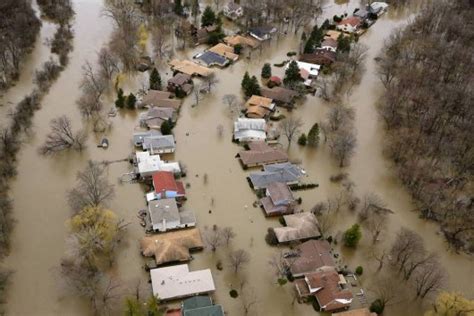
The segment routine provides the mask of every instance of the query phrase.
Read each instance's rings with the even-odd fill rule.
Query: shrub
[[[282,226],[286,226],[286,222],[283,216],[280,216],[279,218],[279,222]]]
[[[302,133],[298,139],[298,144],[302,146],[305,146],[307,143],[307,138],[305,133]]]
[[[269,63],[265,63],[262,69],[261,73],[261,77],[265,79],[269,79],[272,75],[271,65]]]
[[[216,267],[219,271],[223,270],[223,264],[221,260],[218,260],[216,264]]]
[[[299,205],[303,204],[302,203],[302,198],[300,197],[296,200]]]
[[[165,135],[170,135],[172,131],[173,126],[174,128],[173,123],[169,120],[163,122],[160,128],[162,134]]]
[[[242,51],[243,47],[241,44],[236,44],[234,47],[234,53],[240,55]]]
[[[356,275],[362,275],[363,273],[363,267],[361,266],[357,266],[355,271]]]
[[[129,93],[131,94],[127,97],[127,108],[130,109],[134,109],[135,107],[136,102],[137,100],[134,94],[133,93]]]
[[[277,281],[280,286],[282,286],[286,284],[288,282],[287,279],[283,278],[278,278],[278,279]]]
[[[238,290],[233,289],[231,291],[230,289],[229,295],[233,298],[237,298],[239,295],[237,291]]]
[[[287,53],[288,58],[289,57],[296,56],[297,54],[297,52],[293,51],[291,51]]]
[[[348,247],[355,248],[360,240],[362,236],[361,229],[360,231],[360,227],[358,224],[354,224],[353,226],[346,230],[343,237],[344,243],[344,245]]]
[[[379,315],[383,313],[385,307],[383,301],[379,299],[377,299],[373,301],[370,306],[370,312],[373,312],[378,314]]]
[[[333,21],[337,23],[341,22],[342,21],[342,17],[338,16],[339,15],[334,15],[333,17]]]
[[[117,108],[123,108],[125,105],[126,98],[124,96],[124,92],[120,87],[117,94],[117,100],[116,98],[115,104]]]
[[[278,245],[278,240],[275,233],[273,228],[268,228],[267,233],[265,237],[265,240],[268,245],[273,246]]]

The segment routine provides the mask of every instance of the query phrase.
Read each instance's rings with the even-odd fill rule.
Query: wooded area
[[[440,222],[442,230],[448,241],[458,249],[470,252],[474,252],[473,180],[474,158],[473,137],[474,133],[473,84],[474,65],[472,57],[474,53],[474,27],[472,17],[474,9],[469,1],[441,2],[428,7],[404,30],[393,34],[385,47],[379,60],[379,76],[386,90],[381,100],[380,113],[385,122],[387,132],[386,153],[395,163],[398,175],[417,202],[423,217]]]

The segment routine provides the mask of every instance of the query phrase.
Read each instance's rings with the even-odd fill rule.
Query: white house
[[[266,122],[264,119],[244,118],[238,118],[236,122],[234,122],[234,139],[241,142],[258,141],[265,141],[267,137],[266,134]]]
[[[249,33],[251,36],[260,41],[263,41],[271,39],[272,33],[276,33],[277,29],[275,27],[267,26],[261,26],[263,27],[258,27],[250,28]]]
[[[297,64],[299,69],[302,70],[306,71],[309,75],[309,78],[315,79],[317,78],[319,74],[319,70],[321,69],[321,65],[304,62],[300,61],[296,61]],[[289,66],[289,62],[286,66],[287,69]]]
[[[229,2],[223,9],[223,15],[232,20],[233,20],[237,19],[243,16],[244,12],[242,7],[234,2],[232,1],[233,2]]]
[[[153,155],[149,152],[136,152],[136,156],[137,172],[141,177],[151,177],[155,172],[160,171],[167,171],[175,173],[180,173],[181,171],[180,166],[178,162],[168,162],[161,160],[160,155]]]
[[[370,12],[378,15],[379,16],[386,12],[388,8],[389,5],[387,3],[383,2],[372,2],[368,8]]]
[[[210,293],[215,291],[215,286],[212,275],[211,270],[209,269],[193,271],[189,271],[189,268],[187,264],[181,264],[183,265],[178,265],[154,269],[150,270],[153,294],[161,300],[167,300],[187,297],[201,294]]]

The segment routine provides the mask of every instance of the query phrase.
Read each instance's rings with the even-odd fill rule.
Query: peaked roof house
[[[308,78],[312,79],[316,79],[318,77],[321,66],[317,64],[314,64],[306,62],[300,61],[296,61],[297,65],[300,70],[303,70],[309,73],[309,74]],[[289,66],[289,62],[286,66],[287,69]]]
[[[224,312],[222,306],[217,304],[215,306],[212,302],[211,298],[208,296],[195,296],[184,300],[182,304],[182,316],[224,316]]]
[[[266,135],[266,128],[267,130],[266,121],[263,119],[239,118],[234,122],[234,140],[241,142],[258,141],[265,141],[267,136]]]
[[[331,251],[331,245],[325,240],[309,240],[295,247],[296,256],[287,258],[285,259],[285,263],[288,267],[293,277],[297,278],[309,273],[315,272],[322,267],[334,267],[335,265]]]
[[[186,263],[181,265],[178,265],[154,269],[150,270],[153,294],[161,300],[168,300],[192,296],[201,294],[210,293],[215,291],[215,287],[211,271],[210,269],[191,271]]]
[[[194,251],[203,249],[204,245],[198,228],[191,228],[191,229],[187,229],[168,232],[160,234],[155,234],[141,239],[140,244],[142,254],[147,257],[154,257],[157,265],[159,265],[174,262],[180,262],[189,261],[191,257],[190,251]]]
[[[150,131],[139,132],[135,132],[133,135],[133,142],[135,146],[142,146],[143,143],[145,138],[147,137],[156,136],[160,136],[161,134],[162,133],[156,130],[148,130]]]
[[[266,216],[276,216],[281,215],[288,214],[292,213],[295,205],[295,200],[292,193],[287,184],[279,182],[273,182],[267,186],[266,191],[266,196],[260,199],[260,203],[262,207],[265,212]]]
[[[331,52],[336,52],[337,50],[337,40],[334,39],[330,37],[326,38],[321,42],[321,49],[326,50],[333,51]]]
[[[142,144],[142,150],[149,151],[153,154],[157,154],[174,153],[176,148],[174,136],[172,135],[156,135],[154,136],[148,136],[144,137]]]
[[[336,61],[336,53],[330,50],[321,49],[317,49],[316,51],[312,53],[304,54],[300,55],[300,58],[299,58],[301,62],[305,62],[310,64],[325,65],[329,65]]]
[[[347,282],[342,274],[338,274],[334,267],[325,267],[316,272],[310,273],[305,275],[304,279],[298,279],[294,282],[298,293],[300,297],[314,296],[319,304],[321,311],[330,312],[343,310],[349,308],[352,302],[353,298],[352,292],[344,286],[348,283]]]
[[[338,31],[339,30],[348,33],[356,33],[362,24],[362,20],[358,17],[352,16],[353,17],[348,17],[339,22],[336,27]]]
[[[181,101],[178,99],[170,99],[171,93],[169,92],[153,90],[149,90],[139,103],[139,107],[159,107],[179,109],[181,105]]]
[[[294,241],[305,240],[313,238],[319,238],[321,234],[318,227],[318,222],[314,214],[309,212],[304,212],[288,215],[283,216],[285,221],[286,225],[285,227],[278,227],[274,228],[274,231],[279,243],[285,243]]]
[[[158,232],[165,232],[169,230],[179,229],[183,228],[194,227],[196,223],[195,216],[191,211],[179,211],[176,200],[173,198],[166,198],[158,200],[153,200],[149,202],[148,209],[149,214],[153,231]]]
[[[141,113],[139,117],[140,125],[152,129],[160,129],[163,122],[170,120],[174,122],[176,118],[177,113],[175,109],[170,107],[158,107],[152,106],[146,113]]]
[[[261,27],[256,27],[250,28],[249,33],[251,36],[260,41],[263,41],[271,39],[272,34],[277,32],[277,28],[270,26],[259,26]]]
[[[207,43],[209,39],[210,33],[211,33],[217,30],[217,26],[215,25],[211,25],[209,26],[203,27],[197,30],[194,35],[194,39],[196,46],[198,45]]]
[[[238,60],[239,56],[239,55],[234,53],[234,48],[225,44],[221,43],[218,43],[218,44],[208,49],[208,51],[210,51],[219,55],[229,60],[230,62],[234,62]]]
[[[173,173],[166,171],[158,171],[153,174],[152,179],[154,190],[153,192],[147,194],[147,201],[155,200],[156,199],[175,198],[179,199],[185,196],[185,189],[183,183],[180,181],[176,181]]]
[[[244,12],[242,7],[238,4],[234,2],[232,0],[224,6],[223,11],[224,16],[232,20],[235,20],[243,16]]]
[[[265,87],[261,88],[261,92],[262,96],[271,99],[277,104],[280,106],[289,107],[293,107],[294,100],[298,97],[298,93],[297,92],[290,89],[284,88],[282,87],[264,88]]]
[[[286,162],[285,163],[281,163],[264,165],[264,171],[251,173],[248,178],[252,187],[256,190],[266,188],[270,184],[274,182],[280,182],[285,183],[289,185],[298,183],[300,178],[306,173],[299,166]]]
[[[227,66],[229,64],[229,60],[226,58],[214,52],[208,50],[203,52],[199,53],[192,58],[196,59],[198,63],[205,65],[207,67],[217,66],[222,68],[223,67]]]
[[[258,166],[262,166],[266,164],[288,162],[288,156],[286,152],[282,150],[271,147],[263,141],[259,141],[257,142],[248,142],[249,150],[240,151],[237,155],[241,162],[245,168]]]
[[[258,42],[254,39],[248,36],[236,35],[232,35],[234,36],[228,36],[224,38],[224,42],[228,45],[234,47],[237,45],[242,45],[240,46],[254,48],[258,46]]]
[[[181,60],[175,59],[171,61],[170,60],[169,65],[170,65],[172,70],[178,72],[190,75],[191,76],[195,76],[206,77],[210,76],[213,72],[212,70],[206,67],[197,64],[191,61],[187,60]]]
[[[136,159],[135,157],[136,165],[136,172],[143,178],[147,178],[152,176],[155,172],[160,171],[167,171],[172,172],[176,174],[181,172],[180,166],[178,162],[170,162],[161,160],[160,156],[157,154],[154,155],[147,151],[145,152],[136,152]]]
[[[264,118],[268,116],[274,110],[275,106],[272,99],[256,95],[252,95],[252,97],[245,103],[246,111],[246,116],[250,118]]]
[[[168,81],[167,89],[168,91],[176,93],[176,89],[181,89],[186,95],[190,94],[193,88],[193,83],[190,75],[182,73],[178,73],[170,79]]]

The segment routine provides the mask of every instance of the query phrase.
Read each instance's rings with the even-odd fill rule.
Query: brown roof
[[[275,87],[271,89],[266,88],[262,88],[261,91],[262,96],[266,97],[278,102],[287,103],[292,103],[295,97],[296,98],[298,94],[298,93],[292,90],[280,87]]]
[[[326,266],[335,266],[332,255],[330,252],[331,248],[329,243],[325,240],[309,240],[296,247],[296,252],[298,253],[298,257],[285,260],[287,264],[290,268],[292,275],[296,277],[306,273],[314,272],[319,268]]]
[[[228,36],[224,38],[224,42],[231,46],[235,46],[235,45],[239,44],[243,46],[248,46],[252,48],[254,48],[258,46],[258,42],[252,38],[247,36],[235,35],[233,36]]]
[[[246,102],[245,106],[247,107],[252,106],[260,106],[268,108],[270,108],[272,103],[272,99],[271,98],[261,97],[263,96],[252,95],[250,99]]]
[[[244,165],[261,165],[269,163],[282,162],[288,162],[288,156],[283,150],[279,149],[275,149],[269,146],[263,142],[251,142],[250,145],[250,150],[241,151],[238,155]]]
[[[204,77],[206,77],[212,74],[214,72],[208,68],[187,60],[179,60],[175,59],[170,62],[169,63],[171,67],[174,71],[176,71],[190,75],[190,76],[197,75]]]
[[[321,236],[320,232],[318,228],[318,222],[316,218],[313,213],[308,212],[304,212],[285,216],[284,217],[287,226],[283,227],[278,227],[274,228],[275,233],[280,244],[281,243],[299,240],[319,237]]]
[[[189,250],[196,249],[202,249],[204,245],[198,228],[191,228],[163,233],[142,238],[140,243],[142,254],[149,257],[154,256],[157,264],[158,265],[170,262],[181,261],[186,261],[190,259],[190,255]]]
[[[332,38],[332,39],[337,41],[338,37],[342,34],[344,35],[342,36],[347,36],[346,35],[339,31],[332,30],[328,30],[325,35],[327,37]]]
[[[332,315],[343,316],[377,316],[377,314],[375,313],[370,312],[369,309],[365,308],[358,308],[360,309],[356,309],[342,312],[340,312]]]
[[[172,93],[162,91],[150,90],[149,90],[147,94],[142,99],[141,103],[143,106],[156,107],[160,107],[173,108],[177,109],[181,106],[181,101],[177,99],[169,99],[170,94]]]
[[[246,112],[247,117],[256,118],[263,118],[269,114],[273,108],[272,105],[272,99],[267,98],[259,96],[253,95],[246,103],[245,105],[247,109]]]
[[[175,119],[176,110],[174,108],[164,107],[152,107],[146,112],[141,115],[141,120],[147,127],[152,128],[160,128],[162,123],[170,119],[173,120]]]
[[[299,60],[304,62],[322,65],[328,65],[336,61],[336,53],[332,51],[326,50],[317,50],[313,53],[306,54],[302,54],[299,59]]]
[[[168,80],[168,84],[172,84],[177,86],[181,86],[190,81],[191,80],[191,76],[187,74],[181,73],[179,73],[175,75],[175,76]]]
[[[217,54],[230,60],[234,61],[238,59],[239,55],[235,54],[234,52],[234,48],[225,44],[221,43],[219,43],[208,50]]]
[[[273,182],[266,187],[268,196],[267,196],[259,200],[267,216],[271,216],[292,213],[293,210],[292,205],[294,201],[293,195],[287,184],[279,182]],[[280,202],[284,201],[284,203]]]
[[[293,200],[293,195],[291,191],[286,183],[277,182],[273,182],[268,185],[266,189],[267,189],[269,195],[273,201],[277,201],[286,200],[290,201]]]
[[[360,18],[353,16],[352,17],[348,17],[344,19],[340,22],[339,21],[338,25],[344,25],[348,24],[354,27],[359,26],[362,22]]]
[[[334,39],[330,37],[329,37],[325,39],[324,39],[321,44],[321,47],[328,46],[333,48],[337,48],[337,40]]]
[[[340,284],[341,280],[340,276],[334,268],[329,269],[322,269],[319,271],[305,275],[305,278],[307,286],[317,293],[313,294],[317,299],[322,310],[327,311],[336,311],[346,307],[350,306],[353,296],[350,290],[341,288]]]

